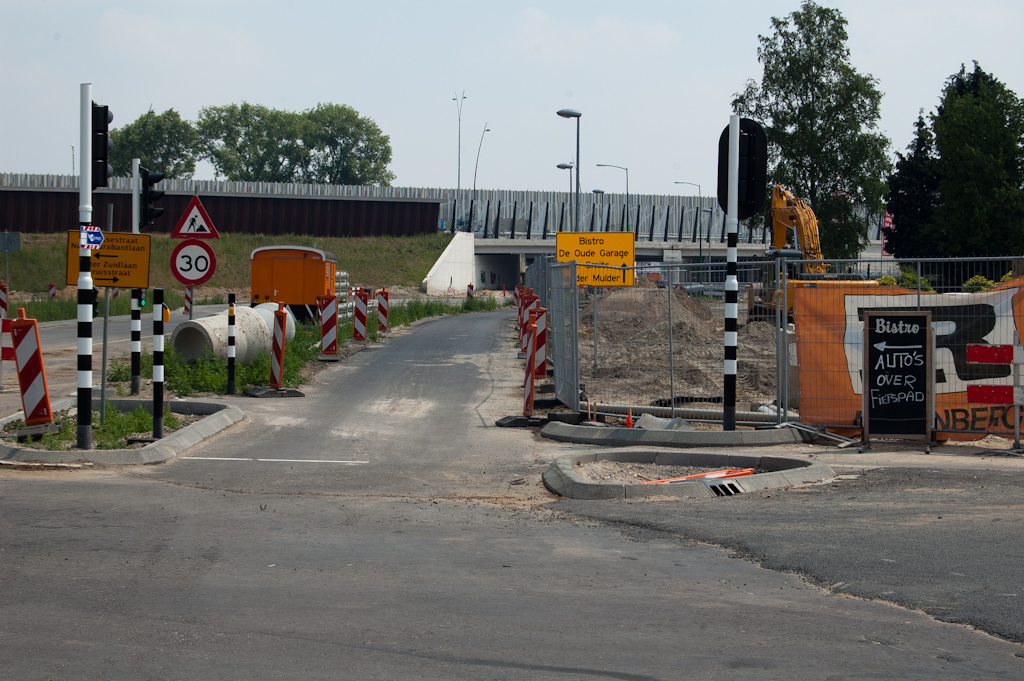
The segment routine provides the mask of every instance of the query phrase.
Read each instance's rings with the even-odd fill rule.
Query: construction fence
[[[801,275],[810,262],[777,260],[739,263],[737,423],[751,425],[796,421],[848,435],[859,436],[863,401],[864,312],[878,310],[926,310],[932,313],[936,433],[977,437],[988,433],[1013,434],[1011,406],[968,404],[966,385],[1010,385],[1013,366],[968,364],[967,344],[1019,344],[1024,323],[1024,269],[1019,258],[991,258],[984,260],[931,259],[899,262],[886,258],[876,260],[827,261],[827,275]],[[725,263],[636,266],[634,287],[577,287],[569,265],[538,258],[527,270],[526,284],[534,289],[549,312],[549,332],[558,347],[551,352],[559,400],[574,409],[596,408],[607,414],[642,413],[712,422],[721,421],[724,367]]]

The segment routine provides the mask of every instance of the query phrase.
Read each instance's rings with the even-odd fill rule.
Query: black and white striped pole
[[[164,367],[164,321],[163,288],[155,288],[153,292],[153,437],[159,439],[163,437],[163,407]]]
[[[77,426],[77,448],[87,450],[92,449],[92,315],[93,311],[92,300],[93,282],[91,276],[91,255],[86,246],[86,229],[92,222],[92,96],[90,83],[83,83],[80,87],[80,168],[79,185],[80,193],[79,218],[80,224],[79,247],[79,274],[77,282]]]
[[[236,333],[235,324],[235,293],[228,293],[228,300],[229,304],[228,313],[227,380],[227,394],[231,395],[235,394],[236,387],[235,382]]]
[[[738,293],[737,270],[738,209],[739,172],[739,143],[740,127],[738,115],[731,115],[729,127],[728,160],[728,198],[726,230],[727,234],[727,263],[725,289],[724,385],[723,412],[723,430],[734,431],[736,427],[735,415],[736,411],[737,334]]]
[[[140,394],[141,380],[141,302],[142,290],[136,288],[131,290],[131,319],[130,326],[131,340],[130,344],[131,358],[131,374],[130,395],[136,395]],[[141,208],[140,203],[140,159],[134,158],[132,162],[132,233],[140,233]]]

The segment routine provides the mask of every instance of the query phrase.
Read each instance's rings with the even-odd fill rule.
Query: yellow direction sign
[[[151,234],[113,233],[104,233],[104,240],[101,247],[93,252],[90,268],[91,275],[95,286],[134,288],[144,289],[149,287],[150,254]],[[77,284],[79,273],[79,231],[68,231],[66,282],[69,286]]]
[[[635,234],[631,232],[561,232],[556,234],[556,245],[557,261],[562,262],[577,261],[577,286],[633,286],[635,281],[632,268],[635,262]],[[587,265],[601,265],[605,267],[591,267]]]

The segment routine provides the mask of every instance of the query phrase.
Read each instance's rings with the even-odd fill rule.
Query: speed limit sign
[[[216,257],[212,248],[207,241],[196,239],[189,239],[180,243],[173,249],[170,260],[170,265],[172,273],[178,281],[187,286],[203,284],[211,278],[216,268]]]

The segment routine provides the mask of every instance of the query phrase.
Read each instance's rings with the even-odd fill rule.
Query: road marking
[[[220,457],[209,457],[192,456],[181,458],[191,460],[235,461],[285,462],[292,463],[327,463],[348,464],[352,465],[357,464],[368,464],[370,461],[358,460],[316,460],[294,459],[242,458]]]

